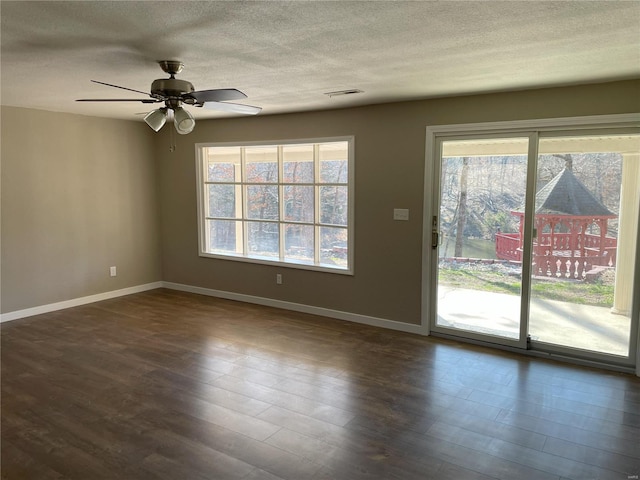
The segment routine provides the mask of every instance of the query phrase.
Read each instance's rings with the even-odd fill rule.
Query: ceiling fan
[[[92,82],[138,93],[149,96],[149,98],[137,99],[79,99],[75,101],[88,102],[111,102],[130,101],[148,104],[157,103],[164,103],[164,107],[153,110],[144,117],[144,121],[156,132],[162,128],[168,119],[170,112],[173,112],[174,125],[179,134],[188,134],[195,128],[195,121],[193,117],[182,105],[186,105],[243,114],[256,114],[262,111],[260,107],[226,102],[230,100],[236,100],[248,97],[238,89],[217,89],[196,91],[191,83],[185,80],[178,79],[174,76],[182,71],[184,64],[179,61],[164,60],[158,62],[163,71],[171,76],[167,79],[157,79],[153,81],[150,93],[93,80]]]

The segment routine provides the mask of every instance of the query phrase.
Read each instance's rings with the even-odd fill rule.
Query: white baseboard
[[[421,325],[410,324],[381,318],[307,305],[261,297],[170,282],[159,281],[151,283],[102,293],[35,307],[5,313],[0,315],[0,322],[4,322],[78,306],[127,295],[160,288],[164,288],[261,305],[317,315],[357,323],[399,331],[423,335],[427,333]]]
[[[165,288],[232,300],[278,308],[299,312],[323,316],[346,321],[410,333],[419,334],[427,334],[422,326],[358,314],[302,304],[231,292],[211,289],[169,282],[162,282]]]
[[[118,297],[141,292],[164,287],[162,281],[150,283],[121,289],[78,298],[69,300],[5,313],[0,315],[0,322],[4,322],[41,314],[64,309],[87,304]]]

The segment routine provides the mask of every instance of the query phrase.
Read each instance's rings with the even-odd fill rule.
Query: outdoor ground
[[[453,247],[452,241],[442,245],[438,274],[438,325],[514,339],[519,337],[520,320],[521,264],[495,259],[495,244],[488,240],[466,238],[463,247],[463,255],[466,259],[452,259]],[[613,268],[600,272],[598,277],[590,281],[555,278],[533,277],[531,284],[531,300],[529,316],[529,333],[534,341],[547,343],[623,356],[627,356],[630,331],[630,317],[610,313],[613,304],[615,272]]]
[[[630,326],[630,316],[612,314],[610,308],[590,305],[583,305],[562,301],[531,298],[529,331],[534,341],[622,356],[628,356]],[[512,294],[491,292],[444,285],[438,285],[438,325],[515,339],[519,336],[520,297]]]
[[[500,293],[519,295],[521,290],[521,266],[496,260],[494,264],[475,261],[449,261],[441,260],[439,268],[438,280],[441,285]],[[595,281],[587,282],[580,280],[535,277],[531,285],[531,297],[549,300],[555,300],[578,304],[606,307],[610,308],[613,304],[614,284],[614,272],[612,269],[602,273]]]

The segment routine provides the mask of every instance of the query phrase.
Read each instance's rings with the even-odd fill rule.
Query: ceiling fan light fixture
[[[176,129],[179,134],[187,134],[192,132],[195,126],[195,121],[192,115],[188,111],[181,107],[174,108],[174,124]]]
[[[156,132],[157,132],[163,127],[166,122],[167,118],[167,108],[163,107],[150,112],[144,117],[144,121]]]

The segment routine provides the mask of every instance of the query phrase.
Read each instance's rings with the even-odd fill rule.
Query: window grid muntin
[[[285,248],[286,242],[286,226],[290,224],[313,227],[314,237],[314,265],[304,262],[303,265],[325,269],[351,272],[353,236],[352,228],[353,214],[353,193],[352,189],[353,163],[353,139],[349,137],[324,141],[309,141],[304,143],[313,146],[313,160],[314,182],[284,182],[284,146],[303,144],[298,142],[291,143],[287,142],[277,145],[277,156],[278,182],[245,182],[247,165],[246,152],[248,148],[275,146],[272,144],[240,145],[240,182],[208,181],[206,165],[203,161],[203,186],[210,184],[222,185],[229,184],[240,187],[242,218],[233,219],[242,225],[242,251],[232,255],[225,251],[215,251],[207,240],[205,244],[206,248],[202,253],[227,257],[254,259],[261,260],[260,256],[252,255],[249,250],[248,235],[249,222],[279,223],[279,262],[295,266],[299,263],[287,260]],[[264,219],[248,218],[247,185],[270,185],[278,187],[278,211],[279,219]],[[285,219],[284,210],[286,206],[283,189],[288,186],[312,186],[314,194],[314,222]],[[321,222],[321,208],[320,187],[346,187],[347,214],[346,225]],[[322,161],[320,151],[322,146],[344,142],[346,155],[344,159],[347,178],[345,182],[321,182]],[[334,265],[322,263],[322,243],[321,236],[323,227],[346,231],[346,243],[348,251],[346,265]],[[229,218],[204,215],[204,222],[219,220],[229,220]],[[205,145],[198,147],[203,149],[223,147],[223,145]],[[207,238],[209,229],[204,228]],[[234,162],[237,176],[237,162]]]

